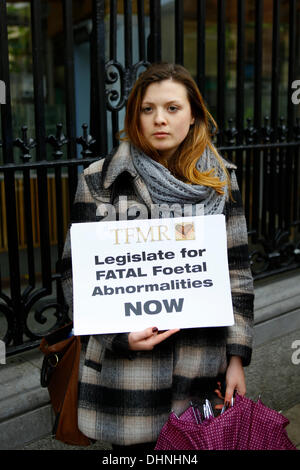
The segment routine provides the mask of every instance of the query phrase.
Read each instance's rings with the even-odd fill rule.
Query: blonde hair
[[[227,185],[230,193],[230,179],[226,168],[220,156],[211,141],[213,127],[217,130],[217,124],[205,106],[204,101],[197,85],[188,71],[181,65],[165,63],[151,64],[138,78],[133,87],[127,102],[126,112],[124,126],[125,140],[129,140],[132,144],[157,161],[162,161],[158,151],[148,144],[141,131],[140,118],[142,103],[147,87],[152,83],[171,79],[184,85],[186,89],[191,108],[191,112],[194,119],[194,123],[190,128],[189,133],[168,162],[161,162],[178,178],[188,183],[209,186],[213,188],[220,194],[224,194],[224,185]],[[201,172],[196,168],[196,164],[207,145],[210,148],[218,160],[225,175],[225,181],[221,181],[215,174],[215,169]]]

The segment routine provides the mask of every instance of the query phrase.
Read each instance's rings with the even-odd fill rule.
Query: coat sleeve
[[[235,172],[231,171],[231,176],[232,194],[233,200],[227,201],[225,213],[226,217],[227,237],[228,259],[231,288],[232,299],[234,318],[235,322],[233,326],[228,327],[227,344],[227,356],[237,355],[241,357],[244,367],[250,364],[252,352],[253,328],[253,309],[254,299],[253,280],[250,268],[248,252],[248,236],[241,195],[239,190]]]
[[[76,193],[72,209],[70,225],[74,223],[90,222],[100,220],[96,215],[97,207],[93,198],[91,195],[83,174],[82,173],[79,177]],[[61,268],[61,273],[62,287],[65,300],[69,308],[69,314],[70,318],[73,318],[73,290],[72,267],[71,245],[70,234],[70,227],[67,233],[62,257]],[[112,334],[94,335],[95,338],[106,348],[113,352],[121,353],[126,355],[130,358],[135,354],[129,350],[128,337],[128,333],[122,333],[118,334]]]

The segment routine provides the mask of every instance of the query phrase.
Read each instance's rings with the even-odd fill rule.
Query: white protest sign
[[[138,331],[150,326],[155,326],[160,329],[226,326],[234,324],[227,256],[227,242],[224,215],[191,217],[80,223],[71,225],[72,267],[73,265],[74,335],[82,335]]]

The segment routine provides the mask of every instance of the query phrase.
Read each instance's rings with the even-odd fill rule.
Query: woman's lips
[[[154,136],[158,138],[162,138],[168,136],[169,134],[165,132],[157,132],[153,134]]]

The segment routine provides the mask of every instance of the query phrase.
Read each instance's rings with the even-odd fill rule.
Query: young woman
[[[197,86],[187,70],[177,64],[154,64],[140,75],[129,97],[125,120],[125,137],[118,148],[105,158],[93,164],[82,173],[78,186],[72,222],[98,221],[102,219],[109,202],[119,209],[119,196],[127,195],[129,209],[142,204],[149,209],[154,204],[202,205],[205,214],[226,214],[226,223],[229,266],[235,324],[231,327],[204,328],[158,331],[155,325],[142,331],[136,332],[90,336],[83,342],[79,389],[78,419],[81,432],[93,439],[108,442],[115,446],[143,445],[153,449],[161,429],[173,409],[178,415],[187,408],[191,400],[212,399],[218,381],[225,379],[226,386],[225,401],[229,403],[235,390],[243,396],[246,391],[243,367],[250,363],[252,346],[253,284],[248,262],[246,225],[235,174],[235,166],[222,158],[212,144],[210,131],[216,124],[206,108]],[[64,254],[63,284],[66,299],[72,310],[72,287],[70,242],[68,234]]]

